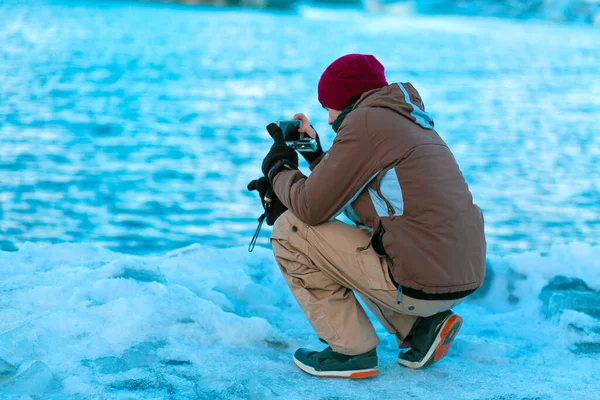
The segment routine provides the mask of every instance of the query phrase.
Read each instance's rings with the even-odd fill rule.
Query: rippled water
[[[264,125],[300,111],[308,114],[328,147],[334,137],[316,97],[316,84],[323,69],[335,58],[347,52],[373,53],[384,63],[389,81],[411,81],[420,91],[439,131],[451,147],[485,216],[489,250],[498,254],[527,250],[546,251],[551,244],[572,241],[600,242],[600,116],[600,30],[593,27],[467,18],[389,16],[350,11],[303,8],[296,14],[120,2],[0,2],[0,250],[13,250],[25,242],[89,241],[123,252],[142,253],[160,252],[198,242],[215,246],[247,245],[261,210],[256,196],[245,191],[246,182],[260,175],[260,164],[270,144]],[[268,243],[266,232],[259,243]]]

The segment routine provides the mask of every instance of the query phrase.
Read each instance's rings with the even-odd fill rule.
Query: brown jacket
[[[364,93],[340,126],[331,148],[320,160],[313,163],[311,175],[306,179],[299,171],[285,170],[275,176],[273,186],[278,197],[299,219],[310,225],[315,225],[328,221],[343,212],[354,222],[372,228],[374,238],[379,238],[390,261],[390,267],[394,280],[402,286],[431,294],[438,294],[470,291],[481,286],[485,271],[485,244],[482,211],[475,205],[465,180],[450,150],[433,128],[433,122],[426,113],[418,92],[410,83],[395,83],[381,89]]]

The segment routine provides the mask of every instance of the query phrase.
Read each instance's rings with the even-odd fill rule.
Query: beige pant
[[[419,316],[429,316],[451,308],[463,300],[420,300],[398,295],[397,290],[389,278],[387,261],[379,257],[370,245],[370,235],[366,232],[338,221],[327,222],[316,226],[310,226],[302,222],[290,210],[279,217],[272,231],[271,240],[276,261],[298,303],[318,336],[328,342],[334,351],[350,355],[361,354],[374,348],[379,344],[379,340],[368,317],[355,297],[356,292],[390,334],[395,334],[399,347],[407,336]]]

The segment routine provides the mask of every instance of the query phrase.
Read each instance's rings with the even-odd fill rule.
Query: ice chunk
[[[582,280],[577,278],[571,278],[560,275],[553,278],[542,290],[539,297],[543,301],[542,312],[547,318],[560,313],[566,309],[576,310],[587,314],[597,319],[600,319],[600,292],[592,289]]]
[[[53,374],[50,370],[47,365],[40,361],[36,361],[25,371],[18,375],[3,388],[6,393],[16,394],[25,395],[23,394],[34,395],[40,395],[50,393],[60,389],[61,387],[60,383],[56,380]]]
[[[11,364],[8,362],[0,358],[0,383],[1,383],[15,374],[17,371],[16,367]]]
[[[140,260],[119,260],[111,263],[111,267],[115,269],[115,271],[120,271],[113,276],[116,278],[132,279],[141,282],[156,282],[164,284],[168,281],[165,276],[161,271],[160,268],[154,265],[150,265]]]

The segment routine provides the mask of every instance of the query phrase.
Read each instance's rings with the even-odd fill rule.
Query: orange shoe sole
[[[367,378],[375,376],[379,374],[379,368],[350,372],[352,371],[317,371],[312,368],[301,363],[295,359],[293,359],[293,363],[297,368],[306,373],[314,376],[323,377],[335,378],[352,379],[360,379]]]
[[[442,327],[430,349],[423,359],[418,362],[409,362],[404,360],[398,359],[398,363],[401,365],[414,370],[420,369],[431,365],[442,359],[447,353],[451,344],[456,336],[462,325],[462,318],[454,313],[444,321]]]
[[[433,353],[428,360],[423,366],[428,366],[433,364],[443,358],[447,353],[451,344],[456,336],[462,325],[462,319],[459,315],[454,314],[446,321],[439,335],[440,340],[435,349]]]

